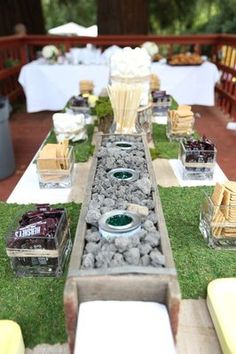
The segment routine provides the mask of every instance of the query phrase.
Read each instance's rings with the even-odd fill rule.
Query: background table
[[[93,64],[87,65],[82,64],[80,65],[43,65],[35,61],[22,67],[19,77],[19,81],[23,88],[26,96],[28,112],[34,112],[46,110],[50,110],[54,111],[63,109],[66,103],[71,96],[79,93],[79,80],[93,80],[95,86],[94,93],[99,94],[104,87],[106,87],[109,81],[109,67],[104,64],[97,65]],[[191,66],[173,67],[165,64],[157,63],[152,63],[152,72],[158,75],[161,81],[161,89],[165,90],[175,98],[179,104],[194,104],[214,106],[214,87],[219,78],[219,72],[216,66],[208,61],[199,66]]]

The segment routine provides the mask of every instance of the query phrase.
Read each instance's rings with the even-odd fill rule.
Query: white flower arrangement
[[[145,42],[140,46],[145,49],[150,56],[151,57],[152,57],[158,53],[159,51],[159,49],[156,43],[154,42],[147,41]]]
[[[50,60],[51,59],[56,59],[58,57],[59,53],[59,51],[56,46],[52,45],[46,45],[48,46],[44,46],[42,50],[42,56],[46,59]]]

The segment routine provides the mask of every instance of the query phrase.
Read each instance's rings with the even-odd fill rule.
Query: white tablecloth
[[[19,78],[19,82],[23,87],[26,96],[27,106],[27,112],[34,112],[46,110],[50,110],[55,111],[63,109],[65,105],[72,95],[79,95],[79,80],[93,80],[95,87],[94,93],[99,94],[103,88],[107,86],[109,78],[109,68],[105,65],[97,65],[93,64],[89,65],[41,65],[36,62],[32,62],[22,67]]]
[[[188,105],[196,104],[210,106],[214,106],[214,87],[220,76],[219,72],[215,64],[209,62],[205,62],[199,66],[179,66],[181,67],[165,65],[158,63],[152,63],[152,72],[158,75],[160,79],[161,83],[161,90],[165,90],[174,97],[176,101],[180,104],[190,104]]]
[[[22,67],[19,78],[19,82],[23,87],[26,96],[28,112],[34,112],[46,110],[50,110],[54,111],[63,109],[66,103],[72,95],[79,93],[79,80],[93,80],[95,87],[95,94],[99,94],[102,88],[107,86],[109,79],[109,67],[105,65],[43,65],[35,61]],[[214,88],[215,84],[219,78],[219,73],[216,66],[210,62],[206,62],[200,66],[172,67],[166,64],[152,63],[152,72],[157,74],[161,81],[161,89],[165,90],[175,98],[179,104],[197,104],[210,106],[214,105]]]

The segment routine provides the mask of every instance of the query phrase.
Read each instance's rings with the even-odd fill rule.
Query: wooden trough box
[[[154,203],[154,212],[157,217],[158,229],[160,236],[160,249],[165,258],[165,262],[164,266],[156,267],[151,264],[146,266],[140,265],[129,265],[125,264],[117,267],[104,267],[92,269],[87,269],[82,266],[84,249],[86,244],[85,236],[90,226],[86,221],[93,190],[99,161],[101,161],[101,154],[102,144],[112,135],[102,135],[97,135],[97,142],[86,190],[86,196],[81,211],[79,221],[77,227],[64,293],[64,305],[69,346],[72,354],[74,348],[78,315],[81,303],[89,301],[101,300],[108,301],[142,301],[157,302],[166,305],[168,311],[174,339],[176,337],[180,302],[180,293],[175,266],[173,259],[168,235],[160,199],[156,183],[148,146],[145,135],[135,135],[139,141],[139,146],[143,145],[145,163],[147,167],[149,178],[151,182],[151,190],[150,195]],[[117,140],[121,140],[126,142],[133,139],[134,135],[111,136]],[[108,150],[112,155],[112,149]]]

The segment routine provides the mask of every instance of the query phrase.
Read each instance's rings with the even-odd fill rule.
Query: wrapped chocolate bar
[[[70,252],[71,246],[71,241],[67,215],[65,209],[61,208],[53,208],[48,204],[36,205],[36,210],[31,210],[23,214],[14,224],[6,240],[6,251],[11,261],[11,265],[16,274],[20,276],[34,275],[49,276],[58,276],[62,274],[64,266]]]
[[[153,115],[156,116],[167,116],[168,111],[170,108],[172,101],[172,100],[171,96],[166,93],[166,91],[160,91],[156,90],[151,92],[152,100],[153,104],[152,107]]]
[[[213,177],[217,151],[215,146],[210,140],[205,137],[200,138],[202,139],[184,139],[180,144],[180,153],[179,157],[182,163],[183,167],[183,179],[212,179]]]

